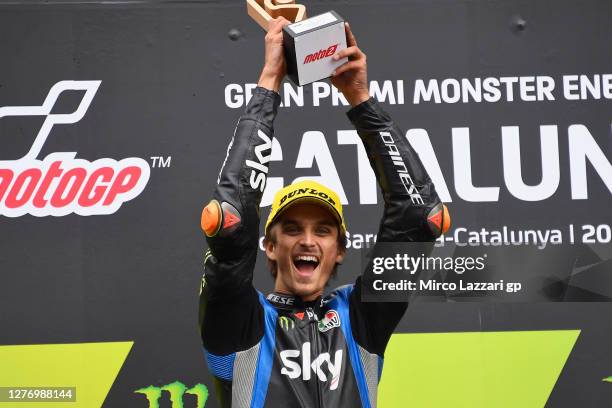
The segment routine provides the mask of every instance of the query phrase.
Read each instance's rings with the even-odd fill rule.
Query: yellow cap
[[[332,213],[339,223],[342,235],[346,233],[346,226],[344,221],[341,202],[339,196],[332,190],[323,185],[311,180],[304,180],[299,182],[291,184],[281,189],[275,194],[270,213],[265,226],[265,232],[267,233],[269,228],[274,221],[278,219],[279,215],[293,204],[307,202],[318,204],[323,206]]]

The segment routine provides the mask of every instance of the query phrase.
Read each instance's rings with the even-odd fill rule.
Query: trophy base
[[[288,25],[283,29],[284,45],[288,76],[294,84],[301,86],[330,77],[336,68],[348,61],[346,57],[335,62],[331,57],[340,51],[347,48],[344,20],[335,11],[332,11]]]

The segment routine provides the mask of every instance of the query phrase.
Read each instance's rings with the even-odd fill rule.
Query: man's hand
[[[369,94],[367,78],[367,72],[366,55],[357,47],[357,43],[348,23],[345,23],[345,28],[347,39],[347,48],[334,55],[332,59],[337,60],[348,56],[349,61],[336,69],[331,78],[331,83],[341,91],[351,106],[356,106],[370,98]]]
[[[284,55],[283,40],[283,35],[282,28],[291,23],[282,16],[270,21],[269,30],[265,37],[265,60],[261,75],[258,82],[258,86],[279,92],[281,84],[286,74],[286,63]]]

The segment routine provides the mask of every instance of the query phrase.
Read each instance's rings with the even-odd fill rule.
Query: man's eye
[[[296,227],[285,227],[284,230],[285,233],[288,234],[294,234],[299,233],[299,229]]]
[[[329,234],[331,231],[331,229],[327,227],[321,227],[317,229],[317,233],[324,235]]]

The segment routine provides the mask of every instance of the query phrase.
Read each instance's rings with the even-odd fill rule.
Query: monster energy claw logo
[[[279,320],[280,326],[285,330],[294,329],[295,325],[295,322],[291,319],[285,316],[283,316],[279,318]]]
[[[196,408],[204,408],[206,402],[209,394],[207,387],[202,384],[197,384],[193,387],[189,389],[182,383],[176,380],[174,383],[168,384],[160,387],[150,386],[136,390],[133,392],[145,395],[149,403],[149,408],[160,408],[159,402],[163,391],[169,393],[172,408],[184,408],[183,396],[186,394],[194,395],[196,398]]]

